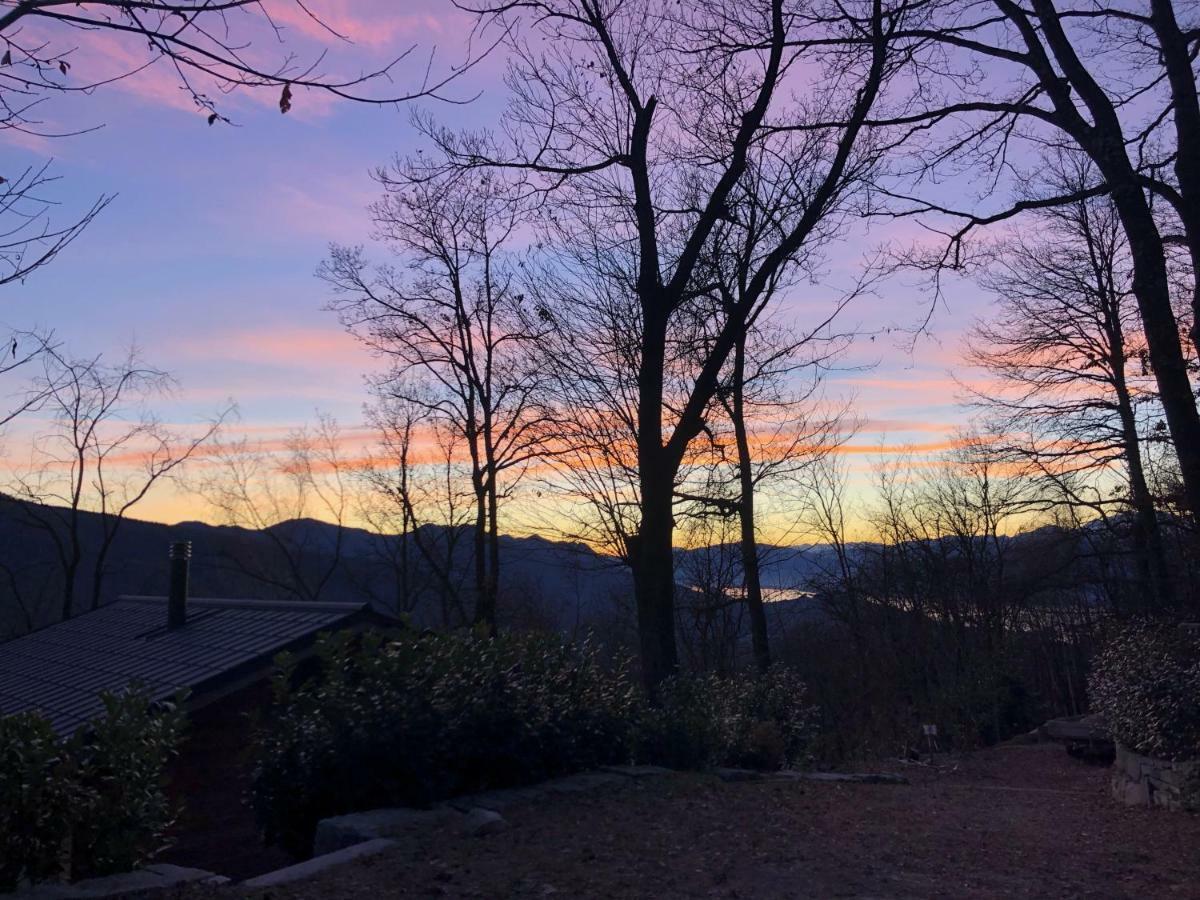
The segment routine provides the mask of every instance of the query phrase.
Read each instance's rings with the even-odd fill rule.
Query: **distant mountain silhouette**
[[[100,603],[107,603],[122,594],[165,594],[167,587],[167,550],[173,540],[192,542],[191,592],[193,596],[350,601],[369,601],[381,611],[406,613],[417,626],[440,627],[451,620],[455,591],[468,617],[471,607],[472,538],[467,530],[423,525],[420,540],[438,559],[447,576],[442,577],[426,563],[413,536],[404,545],[397,538],[310,519],[289,520],[260,531],[189,521],[169,525],[130,519],[122,524],[105,562]],[[535,537],[501,536],[501,624],[529,625],[573,632],[592,628],[632,638],[635,619],[630,571],[617,559],[598,553],[586,545]],[[26,509],[0,495],[0,641],[60,619],[64,586],[54,544],[47,531],[33,523],[30,512],[42,518],[65,511],[46,507]],[[791,591],[797,597],[837,571],[834,549],[824,544],[790,547],[761,547],[763,584],[773,601],[788,600]],[[74,610],[77,615],[91,608],[95,551],[103,535],[102,520],[96,513],[79,513],[79,536],[83,554],[76,582]],[[687,586],[707,553],[737,557],[737,546],[677,550],[681,607],[697,597]],[[1078,541],[1089,529],[1069,535],[1052,527],[1001,540],[1028,546],[1036,557],[1040,544]],[[774,616],[811,616],[814,604],[802,599],[772,604]],[[879,551],[879,544],[861,543],[848,546],[852,558]],[[408,595],[401,590],[399,560],[408,552]]]
[[[386,611],[396,612],[398,574],[393,562],[402,552],[398,539],[357,528],[342,528],[312,519],[288,520],[261,531],[189,521],[169,525],[130,519],[122,523],[105,561],[101,604],[124,594],[162,594],[167,591],[168,544],[181,539],[193,543],[190,588],[192,596],[367,601]],[[539,624],[569,629],[619,610],[619,598],[630,593],[630,574],[617,560],[597,553],[585,545],[532,537],[501,536],[502,589],[510,612]],[[57,511],[41,506],[23,510],[17,503],[0,501],[0,641],[61,618],[63,581],[53,539],[31,521],[29,511],[46,518]],[[437,525],[422,527],[424,543],[442,555],[453,584],[470,604],[471,540],[465,530],[456,535]],[[74,609],[76,615],[91,608],[93,575],[104,528],[99,514],[79,513],[79,539],[84,550],[76,582]],[[407,551],[414,593],[432,595],[439,586],[411,537]],[[439,625],[436,603],[419,603],[409,612],[420,625]]]

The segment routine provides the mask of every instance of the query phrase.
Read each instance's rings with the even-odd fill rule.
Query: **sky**
[[[0,288],[0,329],[50,328],[74,355],[115,354],[135,343],[148,363],[173,372],[181,388],[158,407],[163,420],[184,425],[207,419],[233,400],[240,416],[231,430],[278,435],[314,419],[318,411],[336,417],[350,440],[363,444],[364,375],[374,363],[325,309],[328,288],[313,275],[330,242],[352,244],[370,241],[366,206],[380,193],[371,170],[424,146],[409,119],[410,109],[343,102],[298,89],[289,114],[279,113],[277,90],[242,91],[219,99],[221,112],[233,121],[209,126],[164,64],[84,96],[52,97],[40,112],[45,132],[97,129],[70,137],[40,138],[0,130],[0,175],[52,159],[57,181],[48,189],[64,222],[104,194],[114,198],[93,224],[51,264],[25,281]],[[909,444],[919,455],[945,449],[964,420],[953,377],[962,332],[988,303],[978,290],[961,284],[932,318],[930,334],[915,342],[886,330],[920,320],[928,302],[912,279],[894,278],[848,309],[845,317],[876,337],[861,338],[829,385],[832,396],[852,398],[862,427],[847,449],[858,485],[882,450]],[[341,74],[381,65],[411,45],[419,49],[395,71],[398,90],[416,85],[432,52],[434,72],[462,59],[467,21],[447,3],[429,0],[399,4],[370,0],[320,0],[310,6],[353,43],[334,40],[284,2],[269,5],[291,50],[308,59],[325,50],[324,71]],[[449,125],[493,124],[504,99],[498,56],[487,60],[448,91],[469,105],[423,104]],[[826,285],[803,287],[785,301],[799,317],[851,282],[863,257],[885,241],[886,234],[851,231],[831,250]],[[83,35],[70,74],[81,81],[110,77],[137,60],[137,47],[112,36]],[[213,517],[213,513],[185,491],[167,490],[140,506],[138,516],[163,521]],[[1,443],[7,453],[18,455],[28,426],[14,427]],[[261,34],[255,52],[286,52]]]

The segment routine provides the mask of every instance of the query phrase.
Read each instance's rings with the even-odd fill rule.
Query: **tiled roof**
[[[187,625],[177,630],[166,629],[166,600],[158,597],[123,597],[105,607],[0,644],[0,716],[33,709],[46,715],[60,735],[68,735],[104,710],[98,695],[103,690],[118,691],[138,681],[157,699],[170,698],[182,687],[200,695],[217,683],[264,666],[277,652],[309,641],[317,632],[344,625],[364,611],[366,604],[189,599]]]

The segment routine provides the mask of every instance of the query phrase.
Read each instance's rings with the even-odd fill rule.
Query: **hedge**
[[[326,636],[317,643],[318,673],[300,682],[293,659],[284,658],[275,681],[276,705],[261,731],[251,797],[266,838],[297,852],[308,851],[318,819],[365,809],[403,805],[423,807],[453,795],[529,783],[606,764],[647,762],[687,768],[723,764],[775,767],[802,760],[815,719],[800,681],[782,668],[764,679],[742,676],[728,681],[683,675],[664,684],[655,704],[649,703],[623,663],[607,667],[591,643],[571,644],[556,636],[402,635]]]
[[[131,870],[161,849],[164,834],[172,821],[172,811],[163,786],[164,767],[176,749],[184,720],[176,704],[153,704],[145,692],[135,688],[123,694],[102,693],[105,712],[69,738],[62,741],[45,718],[35,713],[22,713],[0,718],[0,891],[11,891],[24,882],[37,882],[64,876],[72,880]]]

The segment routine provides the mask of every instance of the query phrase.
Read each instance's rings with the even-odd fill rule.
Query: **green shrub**
[[[22,878],[39,881],[58,874],[62,870],[64,844],[70,829],[70,813],[75,794],[73,782],[63,776],[65,765],[61,746],[51,726],[43,717],[29,712],[0,718],[0,891],[12,891]]]
[[[563,773],[629,759],[629,727],[639,697],[624,667],[603,670],[596,649],[587,644],[572,646],[554,637],[506,636],[492,640],[477,636],[366,636],[359,645],[345,634],[325,637],[318,644],[319,675],[294,688],[294,665],[286,659],[276,680],[277,709],[262,734],[252,790],[254,807],[268,839],[302,853],[310,846],[316,822],[325,816],[389,805],[426,806],[446,796],[536,781]]]
[[[723,732],[722,712],[719,708],[722,681],[713,675],[680,675],[668,679],[660,685],[656,702],[642,704],[634,730],[635,751],[638,761],[680,769],[697,769],[720,763],[727,740]]]
[[[715,764],[777,768],[805,757],[816,720],[802,684],[793,672],[779,667],[763,678],[744,676],[723,680],[708,676],[681,676],[667,681],[653,705],[631,681],[626,666],[604,667],[597,649],[588,644],[572,645],[555,636],[402,635],[353,637],[343,633],[318,640],[316,674],[300,681],[293,661],[284,657],[275,680],[276,706],[259,735],[258,760],[253,774],[252,801],[267,840],[301,853],[309,850],[317,821],[322,818],[372,808],[401,805],[427,806],[444,797],[533,782],[575,771],[635,760],[678,768],[701,768]]]
[[[164,772],[177,747],[183,728],[184,718],[178,704],[153,704],[145,692],[136,690],[119,695],[101,694],[106,713],[75,734],[66,749],[77,780],[72,839],[72,878],[84,878],[132,870],[162,849],[163,836],[174,820],[174,811],[164,789]]]
[[[777,665],[763,676],[745,673],[723,679],[710,675],[680,675],[663,682],[655,704],[645,704],[635,730],[636,749],[639,760],[675,768],[694,769],[715,765],[772,769],[804,762],[815,733],[816,709],[807,702],[806,687],[793,670]]]
[[[1094,661],[1088,685],[1093,709],[1102,714],[1115,739],[1136,752],[1175,761],[1200,759],[1200,637],[1175,627],[1143,623],[1125,627],[1105,644]]]
[[[101,694],[106,712],[65,741],[60,740],[44,717],[29,712],[0,719],[0,890],[13,890],[21,880],[36,882],[64,874],[77,878],[128,871],[158,851],[172,818],[162,783],[164,766],[176,747],[182,726],[182,715],[173,704],[152,704],[144,691],[134,689],[121,695]]]

